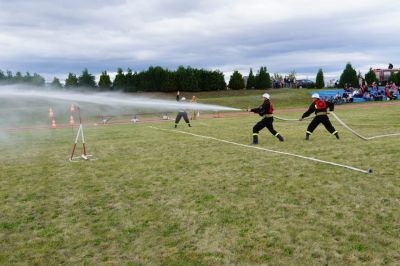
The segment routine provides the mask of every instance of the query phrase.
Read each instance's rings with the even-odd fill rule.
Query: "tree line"
[[[247,89],[267,89],[272,87],[272,81],[270,75],[267,70],[266,66],[261,66],[257,74],[255,76],[251,68],[249,73],[247,77],[247,81],[246,83],[242,75],[242,74],[235,70],[231,76],[230,79],[228,86],[230,89],[237,90],[246,88]]]
[[[2,72],[4,71],[0,70],[0,83],[3,84],[21,84],[21,83],[29,85],[39,86],[43,86],[45,83],[45,79],[41,76],[35,72],[32,76],[28,71],[25,75],[20,72],[16,72],[15,75],[10,71]]]
[[[107,71],[102,71],[97,84],[95,76],[89,73],[88,69],[84,69],[79,76],[73,73],[69,73],[64,85],[61,83],[59,78],[55,77],[49,85],[54,88],[82,88],[92,90],[106,91],[143,92],[156,92],[191,91],[195,92],[200,91],[211,91],[231,89],[242,89],[246,87],[248,89],[267,89],[271,87],[271,79],[266,67],[263,65],[255,76],[251,68],[246,85],[241,74],[237,70],[232,74],[228,87],[225,81],[224,74],[218,70],[212,70],[198,69],[180,66],[174,71],[157,66],[150,66],[148,69],[140,72],[135,72],[129,69],[125,72],[119,67],[113,81]],[[45,79],[36,73],[32,76],[28,73],[24,76],[18,71],[14,76],[10,70],[4,74],[0,69],[0,83],[5,84],[27,83],[32,85],[41,86],[45,85]]]
[[[223,73],[218,70],[207,70],[181,66],[174,71],[157,66],[151,66],[145,71],[135,72],[128,68],[126,72],[119,67],[113,81],[110,77],[106,70],[101,73],[98,84],[94,75],[90,74],[85,68],[79,76],[73,73],[69,73],[64,86],[56,76],[49,85],[54,88],[83,88],[91,90],[110,91],[114,90],[128,92],[156,92],[191,91],[195,92],[200,91],[206,91],[225,90],[228,88],[233,90],[248,89],[267,89],[272,87],[273,80],[281,76],[276,74],[271,77],[265,66],[261,66],[255,75],[251,67],[247,77],[245,77],[236,69],[230,77],[228,85],[226,84]],[[371,68],[364,78],[352,67],[351,63],[347,63],[339,79],[338,86],[343,87],[347,86],[358,87],[360,78],[364,80],[368,85],[378,81],[374,71]],[[38,86],[45,86],[45,79],[35,72],[32,76],[28,71],[24,76],[21,72],[16,72],[15,75],[10,71],[4,72],[0,69],[0,84],[26,84]],[[325,87],[323,70],[320,68],[317,73],[316,77],[315,88],[321,88]],[[390,81],[400,84],[400,71],[390,77]]]
[[[175,72],[158,66],[150,66],[147,70],[139,72],[134,72],[129,68],[125,73],[120,67],[112,82],[107,71],[103,71],[100,76],[98,84],[96,84],[95,77],[89,73],[87,69],[83,71],[81,76],[78,77],[70,72],[65,82],[65,88],[74,87],[98,88],[101,91],[110,91],[114,90],[128,92],[136,92],[140,91],[147,92],[169,92],[181,90],[184,91],[199,91],[226,90],[226,85],[223,73],[217,70],[212,71],[203,69],[198,69],[180,66]]]

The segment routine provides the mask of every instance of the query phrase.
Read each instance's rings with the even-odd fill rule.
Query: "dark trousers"
[[[273,127],[273,117],[266,117],[259,121],[253,128],[253,134],[256,133],[258,134],[260,130],[262,130],[265,126],[275,137],[277,133],[277,132]]]
[[[175,121],[175,125],[176,123],[177,125],[183,116],[184,121],[187,123],[189,123],[189,119],[187,113],[184,111],[179,111],[179,112],[176,117]]]
[[[307,133],[312,133],[321,122],[325,127],[331,134],[335,132],[336,131],[332,124],[331,123],[327,115],[318,115],[320,116],[315,116],[314,118],[309,125],[307,129]]]

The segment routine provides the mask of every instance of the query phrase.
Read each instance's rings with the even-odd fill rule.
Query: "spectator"
[[[372,91],[377,90],[378,90],[378,86],[377,86],[376,82],[373,82],[371,88]]]
[[[392,91],[394,96],[397,97],[398,97],[399,91],[399,90],[395,83],[393,81],[391,85],[391,89]]]
[[[396,100],[397,98],[398,97],[394,95],[394,91],[392,90],[390,85],[387,85],[385,89],[385,96],[386,96],[388,100]]]
[[[382,90],[378,89],[374,90],[371,90],[371,94],[372,98],[376,101],[382,101],[383,99],[383,94]]]
[[[199,110],[193,109],[193,112],[190,118],[190,120],[196,120],[199,115]],[[192,98],[190,102],[195,105],[196,103],[197,105],[197,98],[196,96],[192,96]]]
[[[348,99],[350,94],[347,92],[343,92],[342,97],[344,99]]]
[[[336,81],[334,84],[334,88],[338,88],[339,86],[339,81]]]
[[[349,84],[346,84],[344,90],[347,92],[351,93],[355,90],[354,89],[353,87],[348,85]]]
[[[395,83],[393,82],[391,82],[391,89],[396,90],[398,89]]]
[[[364,93],[360,90],[356,90],[351,93],[348,93],[351,95],[355,98],[363,98],[365,93]]]
[[[347,99],[346,100],[347,103],[352,103],[353,102],[353,98],[352,95],[349,95]]]
[[[342,97],[338,91],[337,93],[333,99],[333,103],[337,104],[341,104],[345,102],[344,101]]]
[[[372,94],[371,96],[370,92],[366,91],[366,92],[362,94],[362,98],[366,100],[367,101],[369,101],[373,99]]]
[[[288,88],[289,86],[289,78],[285,76],[284,80],[285,86],[285,88]]]
[[[363,93],[368,92],[368,88],[366,84],[363,84],[360,88],[361,92]]]

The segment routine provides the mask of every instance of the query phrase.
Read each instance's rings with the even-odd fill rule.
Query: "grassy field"
[[[229,92],[222,91],[201,93],[193,94],[199,98],[199,102],[210,104],[226,105],[231,106],[238,108],[245,109],[251,106],[258,105],[261,99],[261,95],[266,91],[258,90],[240,90],[238,91],[227,91]],[[267,92],[272,95],[274,107],[282,108],[295,108],[304,107],[311,103],[309,102],[310,92],[318,91],[319,90],[301,89],[272,89]],[[191,95],[189,92],[185,94]]]
[[[92,127],[85,127],[85,135],[89,151],[97,160],[72,163],[67,160],[73,144],[73,135],[70,129],[21,131],[12,133],[1,145],[0,164],[0,265],[149,265],[259,265],[397,265],[400,260],[400,194],[399,137],[383,138],[365,142],[349,133],[331,118],[342,138],[339,142],[320,126],[309,142],[303,140],[308,121],[298,122],[275,121],[275,127],[287,140],[281,144],[264,129],[260,135],[260,147],[308,156],[365,169],[374,168],[374,174],[365,174],[338,167],[182,134],[179,130],[250,145],[252,127],[259,119],[257,115],[249,116],[219,119],[201,119],[193,122],[193,127],[189,128],[181,124],[174,133],[173,122],[148,123]],[[366,104],[350,109],[338,108],[336,113],[353,128],[367,136],[400,132],[399,106]],[[225,97],[219,93],[206,93],[198,95],[202,102],[239,107],[259,105],[260,93],[256,92],[234,92]],[[278,108],[291,107],[305,107],[310,103],[307,89],[294,92],[284,90],[273,92],[274,103]],[[288,112],[280,115],[296,119],[302,112]]]

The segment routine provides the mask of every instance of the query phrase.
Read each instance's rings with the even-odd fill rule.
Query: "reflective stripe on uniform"
[[[306,133],[311,134],[313,133],[309,131],[305,131],[307,132]]]
[[[253,136],[258,136],[260,134],[256,133],[253,133]]]
[[[317,115],[315,116],[323,115],[327,115],[327,112],[320,112],[315,114]]]
[[[334,135],[338,133],[338,131],[334,131],[332,134]]]
[[[263,116],[265,117],[273,117],[273,114],[267,114],[265,115]]]
[[[279,135],[279,133],[277,133],[274,135],[275,137]]]

